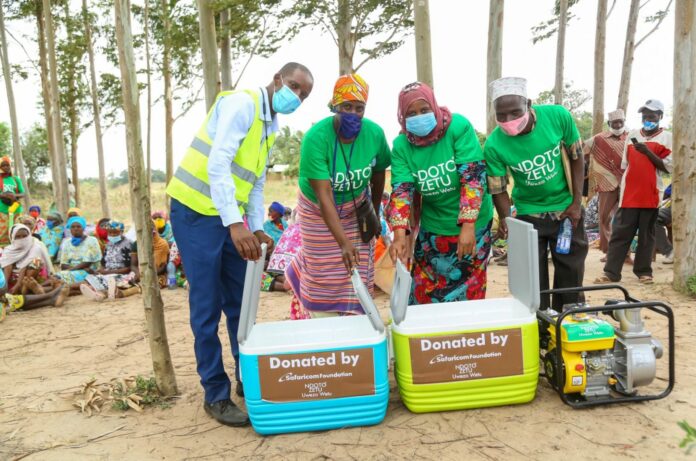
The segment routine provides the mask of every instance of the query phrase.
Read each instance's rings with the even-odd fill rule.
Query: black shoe
[[[220,423],[225,425],[238,427],[249,425],[249,419],[247,414],[236,406],[230,399],[215,402],[211,404],[204,402],[204,408],[207,414]]]
[[[237,381],[236,383],[236,387],[235,391],[236,395],[243,398],[244,396],[244,390],[243,385],[241,381]]]

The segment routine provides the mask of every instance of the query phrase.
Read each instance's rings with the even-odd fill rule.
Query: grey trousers
[[[607,277],[613,281],[620,281],[622,268],[634,236],[638,231],[638,243],[634,260],[633,271],[636,276],[652,276],[652,257],[655,244],[655,229],[658,213],[658,208],[619,208],[615,215],[604,271]]]

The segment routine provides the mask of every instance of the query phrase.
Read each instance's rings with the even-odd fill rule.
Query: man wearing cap
[[[489,136],[484,147],[484,154],[487,164],[488,183],[499,217],[498,237],[506,238],[507,228],[504,218],[510,215],[511,202],[507,190],[507,172],[509,171],[514,181],[512,199],[517,210],[517,218],[532,224],[538,232],[539,250],[540,290],[549,288],[548,255],[550,250],[554,268],[554,288],[561,288],[582,286],[585,262],[588,246],[585,234],[581,204],[584,175],[584,163],[580,136],[572,116],[562,105],[532,105],[527,95],[525,78],[507,77],[491,82],[492,100],[498,126]],[[559,253],[556,248],[558,234],[566,217],[572,222],[570,253],[566,254]],[[552,303],[548,295],[541,295],[541,309],[552,307],[559,311],[564,304],[579,302],[578,294],[554,295]]]
[[[598,193],[600,250],[606,255],[611,234],[611,222],[617,207],[619,198],[619,186],[623,173],[621,166],[623,150],[627,134],[625,128],[625,117],[622,109],[618,109],[608,114],[607,130],[596,135],[585,142],[584,153],[589,162],[590,182],[595,185],[594,190]],[[606,262],[606,256],[601,261]]]
[[[194,348],[198,370],[205,393],[204,410],[221,424],[236,426],[248,424],[248,416],[230,400],[231,382],[223,366],[221,342],[217,334],[222,311],[224,311],[233,354],[236,364],[237,395],[243,395],[238,366],[238,351],[237,334],[247,260],[257,260],[261,254],[261,244],[265,243],[272,247],[274,241],[262,231],[264,211],[263,191],[267,158],[278,130],[277,113],[289,114],[295,111],[312,90],[314,77],[306,67],[297,63],[286,63],[267,86],[245,91],[224,91],[219,94],[168,185],[167,193],[171,198],[171,219],[174,236],[184,266],[189,287],[190,322],[194,337]],[[243,224],[246,217],[248,228]]]
[[[638,243],[634,259],[633,271],[641,283],[652,284],[652,258],[655,245],[655,229],[660,201],[660,191],[662,187],[661,173],[672,173],[672,135],[659,126],[664,113],[664,105],[658,100],[650,98],[638,111],[642,117],[642,128],[630,131],[625,142],[622,159],[622,167],[625,171],[622,177],[619,207],[614,220],[603,276],[596,278],[595,283],[616,282],[620,280],[624,259],[628,253],[633,237],[638,231]]]

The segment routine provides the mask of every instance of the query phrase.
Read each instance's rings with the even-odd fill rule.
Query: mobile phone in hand
[[[630,138],[631,142],[635,145],[636,144],[638,144],[638,140],[634,137]]]

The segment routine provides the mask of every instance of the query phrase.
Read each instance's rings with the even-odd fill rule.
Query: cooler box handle
[[[267,244],[261,244],[262,253],[260,259],[253,261],[248,261],[247,264],[243,292],[239,324],[237,335],[238,342],[242,344],[247,340],[256,321],[260,294],[261,283],[267,250]]]
[[[508,284],[510,292],[514,298],[529,307],[531,312],[535,312],[539,309],[540,301],[538,235],[532,224],[514,218],[508,217],[506,221],[508,229]]]
[[[363,282],[357,269],[353,269],[351,279],[355,292],[361,305],[372,325],[374,329],[380,333],[384,332],[385,328],[375,304],[366,287]]]
[[[397,259],[396,264],[395,276],[390,299],[390,308],[394,322],[398,325],[405,319],[412,282],[411,276],[409,272],[400,260]]]

